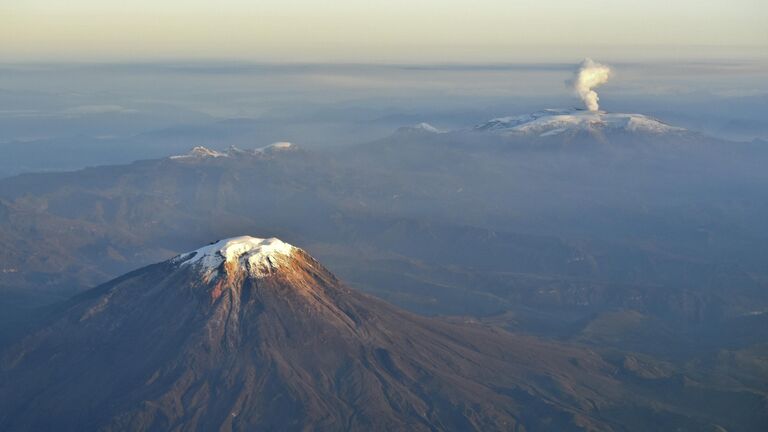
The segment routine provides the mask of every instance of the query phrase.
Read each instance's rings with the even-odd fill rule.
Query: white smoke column
[[[607,82],[612,74],[611,68],[605,65],[596,62],[587,57],[580,66],[572,83],[575,91],[579,95],[589,111],[598,111],[599,107],[598,103],[599,99],[598,95],[593,89]]]

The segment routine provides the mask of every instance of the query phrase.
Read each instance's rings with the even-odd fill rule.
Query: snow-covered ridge
[[[276,238],[263,239],[249,236],[242,236],[221,240],[191,252],[180,255],[173,261],[183,266],[198,266],[206,273],[212,273],[216,271],[225,263],[236,263],[248,272],[253,277],[263,277],[277,269],[294,251],[295,247]]]
[[[685,131],[685,129],[669,125],[658,120],[641,114],[613,113],[602,111],[589,111],[577,109],[563,110],[550,110],[537,111],[527,115],[497,118],[474,127],[475,131],[490,131],[515,134],[546,136],[556,135],[570,131],[585,131],[589,132],[602,131],[616,131],[659,134]]]
[[[212,158],[227,157],[229,154],[219,152],[202,146],[196,146],[188,153],[183,155],[179,155],[171,156],[170,159],[177,159],[200,158]]]
[[[196,146],[186,154],[170,156],[171,160],[195,160],[215,158],[222,158],[235,157],[243,155],[259,156],[272,155],[279,152],[292,151],[298,149],[298,146],[289,142],[277,142],[266,146],[251,150],[246,150],[238,148],[234,146],[229,147],[226,152],[221,152],[207,148],[203,146]]]

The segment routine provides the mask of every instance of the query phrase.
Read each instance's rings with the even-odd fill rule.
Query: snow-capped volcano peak
[[[249,236],[240,236],[221,240],[191,252],[181,255],[174,260],[182,266],[199,266],[206,273],[213,272],[219,269],[225,263],[225,267],[234,266],[241,268],[247,271],[249,275],[256,277],[262,277],[274,271],[290,257],[297,248],[276,238],[263,239]]]
[[[559,110],[549,109],[525,115],[497,118],[473,127],[477,131],[490,131],[513,134],[544,136],[557,135],[566,132],[576,132],[580,131],[591,132],[604,131],[660,134],[685,131],[685,129],[668,125],[656,119],[640,114],[614,113],[602,111],[590,111],[578,109]]]

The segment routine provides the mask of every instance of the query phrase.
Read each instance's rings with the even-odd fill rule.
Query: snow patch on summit
[[[218,270],[224,263],[236,263],[247,271],[253,277],[261,278],[271,273],[280,266],[282,262],[294,252],[295,247],[276,238],[263,239],[249,236],[242,236],[222,240],[188,253],[180,255],[174,261],[182,266],[195,265],[200,266],[205,273],[212,273]]]
[[[417,124],[409,126],[405,126],[398,129],[397,133],[405,133],[428,134],[441,134],[445,132],[426,122],[422,122]]]
[[[422,122],[412,126],[412,129],[421,130],[431,133],[441,133],[442,131],[430,124],[425,122]]]
[[[285,151],[294,150],[298,147],[294,144],[289,142],[276,142],[269,145],[254,150],[254,152],[269,153],[280,151]]]

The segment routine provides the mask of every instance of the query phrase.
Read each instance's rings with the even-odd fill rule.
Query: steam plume
[[[612,72],[610,67],[596,62],[587,57],[581,64],[576,74],[575,78],[571,82],[575,91],[579,96],[590,111],[598,111],[599,107],[598,103],[599,99],[598,95],[593,89],[607,82],[610,77]]]

